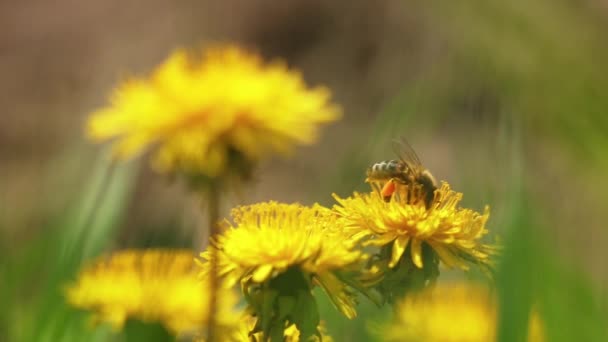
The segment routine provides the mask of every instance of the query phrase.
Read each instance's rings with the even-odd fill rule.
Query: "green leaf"
[[[139,341],[154,342],[168,342],[175,341],[175,339],[171,333],[162,325],[158,323],[149,323],[136,320],[127,320],[127,321],[123,329],[123,335],[125,338],[125,342],[135,342]]]
[[[264,336],[269,336],[270,332],[273,327],[275,319],[274,318],[274,310],[275,302],[279,294],[277,290],[269,287],[263,289],[262,298],[262,309],[258,316],[258,320],[260,320]]]
[[[297,296],[297,301],[293,313],[292,320],[300,332],[300,341],[306,341],[311,337],[317,333],[317,328],[320,322],[320,317],[316,301],[314,297],[310,291],[300,290]]]
[[[277,324],[273,324],[273,325],[268,335],[270,337],[270,341],[273,342],[280,342],[284,341],[284,329],[285,331],[284,325]]]
[[[288,316],[292,314],[296,305],[297,299],[292,296],[279,296],[277,300],[277,320],[281,321],[285,320]]]
[[[529,312],[532,306],[534,288],[538,282],[538,260],[533,255],[535,230],[530,225],[529,218],[524,210],[525,204],[521,203],[520,209],[513,213],[511,226],[513,230],[505,243],[504,256],[499,266],[499,272],[497,280],[499,299],[499,312],[498,341],[525,341],[527,337]]]

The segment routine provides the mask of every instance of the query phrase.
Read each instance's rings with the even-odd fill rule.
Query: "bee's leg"
[[[396,188],[395,180],[393,179],[388,180],[382,188],[380,193],[385,200],[386,200],[390,199],[394,192],[395,192]]]
[[[379,182],[374,181],[373,182],[369,182],[369,183],[372,188],[372,190],[378,193],[382,192],[381,191],[381,186],[377,183]]]

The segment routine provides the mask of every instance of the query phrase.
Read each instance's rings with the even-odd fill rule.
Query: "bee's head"
[[[428,188],[433,190],[433,191],[439,187],[439,185],[436,179],[428,170],[424,170],[421,174],[421,176],[419,179],[420,182]]]

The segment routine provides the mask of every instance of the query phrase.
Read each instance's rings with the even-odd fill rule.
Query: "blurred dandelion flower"
[[[111,105],[94,112],[88,122],[88,136],[94,140],[101,141],[115,138],[114,152],[119,159],[129,158],[155,145],[154,165],[162,173],[176,173],[213,178],[220,176],[232,166],[244,170],[270,153],[289,153],[294,144],[311,144],[316,138],[318,125],[336,120],[340,115],[339,107],[329,103],[330,91],[325,87],[308,88],[299,73],[289,70],[284,63],[277,61],[265,64],[259,56],[248,53],[234,46],[220,46],[207,49],[199,60],[183,51],[174,52],[153,74],[149,79],[135,79],[127,81],[116,89],[111,99]]]
[[[382,334],[386,341],[407,341],[454,342],[458,341],[477,342],[496,341],[497,312],[496,300],[489,290],[483,286],[463,283],[443,284],[431,290],[426,290],[416,295],[407,297],[397,304],[394,319],[391,325],[383,327],[377,334]],[[530,316],[528,341],[539,342],[544,340],[537,313],[533,312]]]
[[[416,296],[408,296],[397,305],[396,309],[395,320],[391,326],[385,328],[383,334],[387,341],[417,341],[442,342],[457,341],[484,342],[494,340],[496,315],[495,304],[487,289],[463,284],[449,286],[445,285],[438,286],[432,291],[426,291]]]
[[[283,204],[275,202],[266,202],[237,208],[233,210],[234,225],[228,223],[228,229],[216,238],[208,250],[201,254],[203,259],[210,260],[213,255],[211,248],[217,249],[219,276],[225,279],[227,285],[240,283],[249,305],[259,319],[254,332],[263,331],[265,336],[272,334],[282,334],[287,323],[294,323],[307,339],[315,332],[319,321],[316,303],[311,292],[315,285],[321,286],[338,309],[350,319],[356,316],[353,283],[349,281],[348,273],[359,270],[366,256],[355,247],[355,242],[344,238],[341,232],[332,228],[335,217],[329,209],[319,206],[307,207],[297,204]],[[209,262],[202,262],[202,276],[207,277],[209,273]],[[281,317],[276,321],[267,321],[271,317]],[[269,312],[274,307],[277,312]]]
[[[413,264],[419,268],[423,268],[423,244],[427,244],[449,268],[456,267],[467,270],[470,263],[486,266],[490,264],[490,257],[496,249],[492,246],[484,244],[479,240],[487,233],[485,225],[490,213],[487,205],[483,214],[467,209],[459,208],[458,204],[462,198],[462,194],[452,191],[447,183],[443,182],[440,188],[435,193],[435,197],[428,210],[425,205],[425,196],[419,187],[400,186],[387,203],[377,192],[366,194],[355,193],[352,197],[344,199],[334,195],[338,203],[334,209],[341,218],[340,222],[346,231],[357,238],[367,238],[365,244],[379,246],[391,246],[388,267],[393,268],[399,263],[408,246]]]
[[[187,250],[151,249],[153,250],[127,250],[118,252],[108,257],[102,257],[83,269],[75,283],[70,285],[66,292],[69,303],[78,308],[94,311],[96,320],[109,323],[119,330],[127,319],[135,319],[145,322],[159,322],[175,335],[199,333],[207,321],[209,296],[208,285],[197,278],[194,259],[195,255]],[[238,315],[231,310],[236,303],[236,295],[225,288],[219,295],[221,304],[216,321],[226,331],[238,325]]]

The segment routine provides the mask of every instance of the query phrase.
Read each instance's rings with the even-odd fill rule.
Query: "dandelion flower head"
[[[331,228],[334,216],[330,210],[319,205],[308,207],[297,204],[284,204],[273,201],[235,208],[232,213],[234,224],[229,224],[225,232],[219,236],[211,248],[219,249],[219,275],[226,278],[226,284],[234,284],[238,282],[253,284],[260,284],[270,280],[292,269],[297,269],[311,279],[314,284],[322,286],[341,311],[349,317],[355,317],[354,304],[345,292],[346,285],[339,280],[335,273],[353,268],[367,257],[355,247],[355,243],[344,238],[339,231]],[[210,260],[212,253],[208,250],[200,255],[205,259]],[[203,277],[209,271],[203,262]]]
[[[394,323],[384,331],[385,336],[388,341],[399,341],[408,340],[415,341],[444,342],[459,341],[482,342],[494,340],[496,313],[494,308],[495,304],[488,290],[480,286],[479,287],[463,284],[449,285],[440,285],[432,291],[425,291],[418,295],[407,297],[397,305]]]
[[[119,330],[127,319],[135,319],[146,322],[159,322],[175,334],[196,333],[207,321],[209,297],[208,284],[198,279],[194,259],[195,255],[189,250],[152,249],[150,250],[126,250],[117,252],[107,257],[101,257],[83,269],[74,283],[69,285],[66,292],[69,303],[78,308],[94,311],[94,320],[109,323]],[[219,326],[225,327],[236,326],[238,317],[232,310],[236,302],[236,295],[223,288],[219,295],[220,308],[217,321]]]
[[[394,320],[391,325],[385,327],[379,333],[383,335],[386,341],[417,341],[440,342],[457,342],[461,341],[474,342],[495,341],[497,329],[497,305],[495,296],[484,286],[466,283],[456,283],[454,284],[442,284],[433,289],[428,289],[416,295],[408,296],[399,302],[396,307]],[[544,340],[537,312],[530,314],[528,341],[533,342],[540,342]]]
[[[427,243],[437,255],[442,262],[449,267],[468,269],[470,263],[488,265],[494,248],[481,242],[481,238],[488,233],[485,226],[489,216],[489,208],[486,207],[483,214],[471,210],[458,207],[463,194],[452,191],[447,183],[443,182],[440,188],[435,191],[435,198],[428,209],[425,205],[425,195],[419,186],[401,185],[388,202],[377,192],[362,194],[356,193],[351,197],[344,199],[334,195],[338,203],[334,208],[345,231],[359,238],[366,238],[365,244],[391,247],[389,267],[396,267],[409,245],[412,263],[419,268],[423,267],[422,246]]]
[[[289,70],[284,63],[277,61],[265,64],[260,57],[233,46],[217,46],[208,49],[198,57],[181,50],[174,53],[154,71],[150,79],[131,79],[119,86],[112,95],[110,105],[93,113],[88,123],[88,136],[97,141],[116,139],[114,150],[118,158],[127,159],[151,147],[155,147],[154,164],[159,171],[169,173],[177,172],[192,175],[202,175],[212,178],[220,176],[235,163],[242,167],[256,162],[269,154],[290,152],[295,144],[311,144],[316,138],[319,125],[336,120],[340,115],[339,107],[330,103],[330,91],[324,87],[308,88],[299,73]]]

